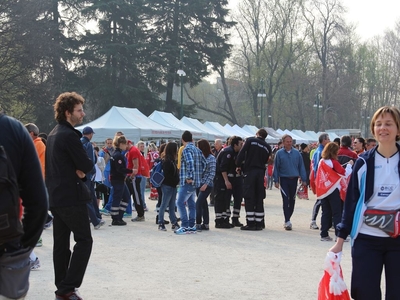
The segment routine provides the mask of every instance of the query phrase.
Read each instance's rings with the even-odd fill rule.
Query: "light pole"
[[[313,107],[316,108],[317,108],[317,120],[316,133],[320,132],[319,131],[319,110],[324,107],[320,104],[320,101],[319,94],[317,94],[315,103],[314,103]]]
[[[261,79],[260,83],[261,87],[258,94],[257,93],[257,97],[260,97],[260,128],[263,128],[263,98],[266,97],[265,90],[263,87],[264,83],[263,79]]]
[[[181,48],[180,53],[180,67],[177,72],[177,75],[178,73],[180,79],[181,93],[181,100],[180,115],[181,120],[183,117],[183,77],[187,75],[186,74],[183,70],[183,52]]]
[[[369,113],[368,115],[367,110],[365,107],[364,112],[364,116],[363,114],[364,120],[364,138],[366,139],[368,138],[368,134],[367,119],[369,120],[370,118]]]

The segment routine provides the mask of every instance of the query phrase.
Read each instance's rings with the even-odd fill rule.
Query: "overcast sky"
[[[377,35],[382,35],[386,29],[393,29],[396,21],[400,20],[400,0],[342,0],[344,5],[347,9],[347,13],[346,20],[349,22],[357,25],[357,32],[362,39],[367,39]],[[241,0],[229,0],[231,8],[234,8]]]

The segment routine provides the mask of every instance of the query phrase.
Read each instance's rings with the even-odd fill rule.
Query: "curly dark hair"
[[[80,104],[84,104],[85,100],[82,96],[75,92],[67,92],[60,94],[57,98],[54,107],[55,117],[56,121],[66,121],[65,111],[66,112],[67,111],[72,114],[74,110],[75,105]]]

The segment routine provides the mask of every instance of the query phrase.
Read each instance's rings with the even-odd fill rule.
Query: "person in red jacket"
[[[354,163],[351,159],[347,165],[345,170],[337,159],[339,147],[335,142],[329,142],[324,148],[321,155],[321,159],[317,170],[316,183],[316,190],[317,198],[321,200],[322,213],[321,220],[321,241],[332,241],[332,238],[329,236],[328,231],[332,225],[332,220],[335,227],[338,225],[341,219],[342,211],[342,201],[340,197],[340,184],[341,176],[347,176],[351,174],[351,167]],[[335,234],[337,237],[337,229],[335,229]]]

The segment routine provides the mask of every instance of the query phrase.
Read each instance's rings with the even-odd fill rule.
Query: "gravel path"
[[[105,217],[107,224],[99,230],[92,230],[94,245],[89,265],[80,292],[85,300],[120,299],[238,299],[306,300],[317,299],[318,284],[323,272],[323,263],[327,251],[334,242],[320,242],[319,231],[309,229],[310,217],[315,197],[310,195],[310,200],[297,200],[294,215],[292,219],[293,231],[284,231],[283,225],[282,203],[278,189],[267,190],[267,196],[264,202],[266,214],[266,230],[252,232],[242,231],[238,228],[228,229],[214,229],[214,210],[210,206],[210,231],[180,236],[175,235],[168,224],[166,233],[158,231],[155,222],[155,210],[156,201],[146,200],[149,210],[146,214],[146,222],[134,223],[129,221],[126,227],[110,227],[110,217]],[[54,299],[54,279],[52,261],[52,228],[43,231],[43,247],[34,249],[43,266],[38,270],[32,271],[30,278],[31,287],[26,299],[33,300]],[[351,267],[350,245],[346,242],[342,262],[345,281],[349,288]],[[245,222],[244,206],[242,208],[240,221]]]

